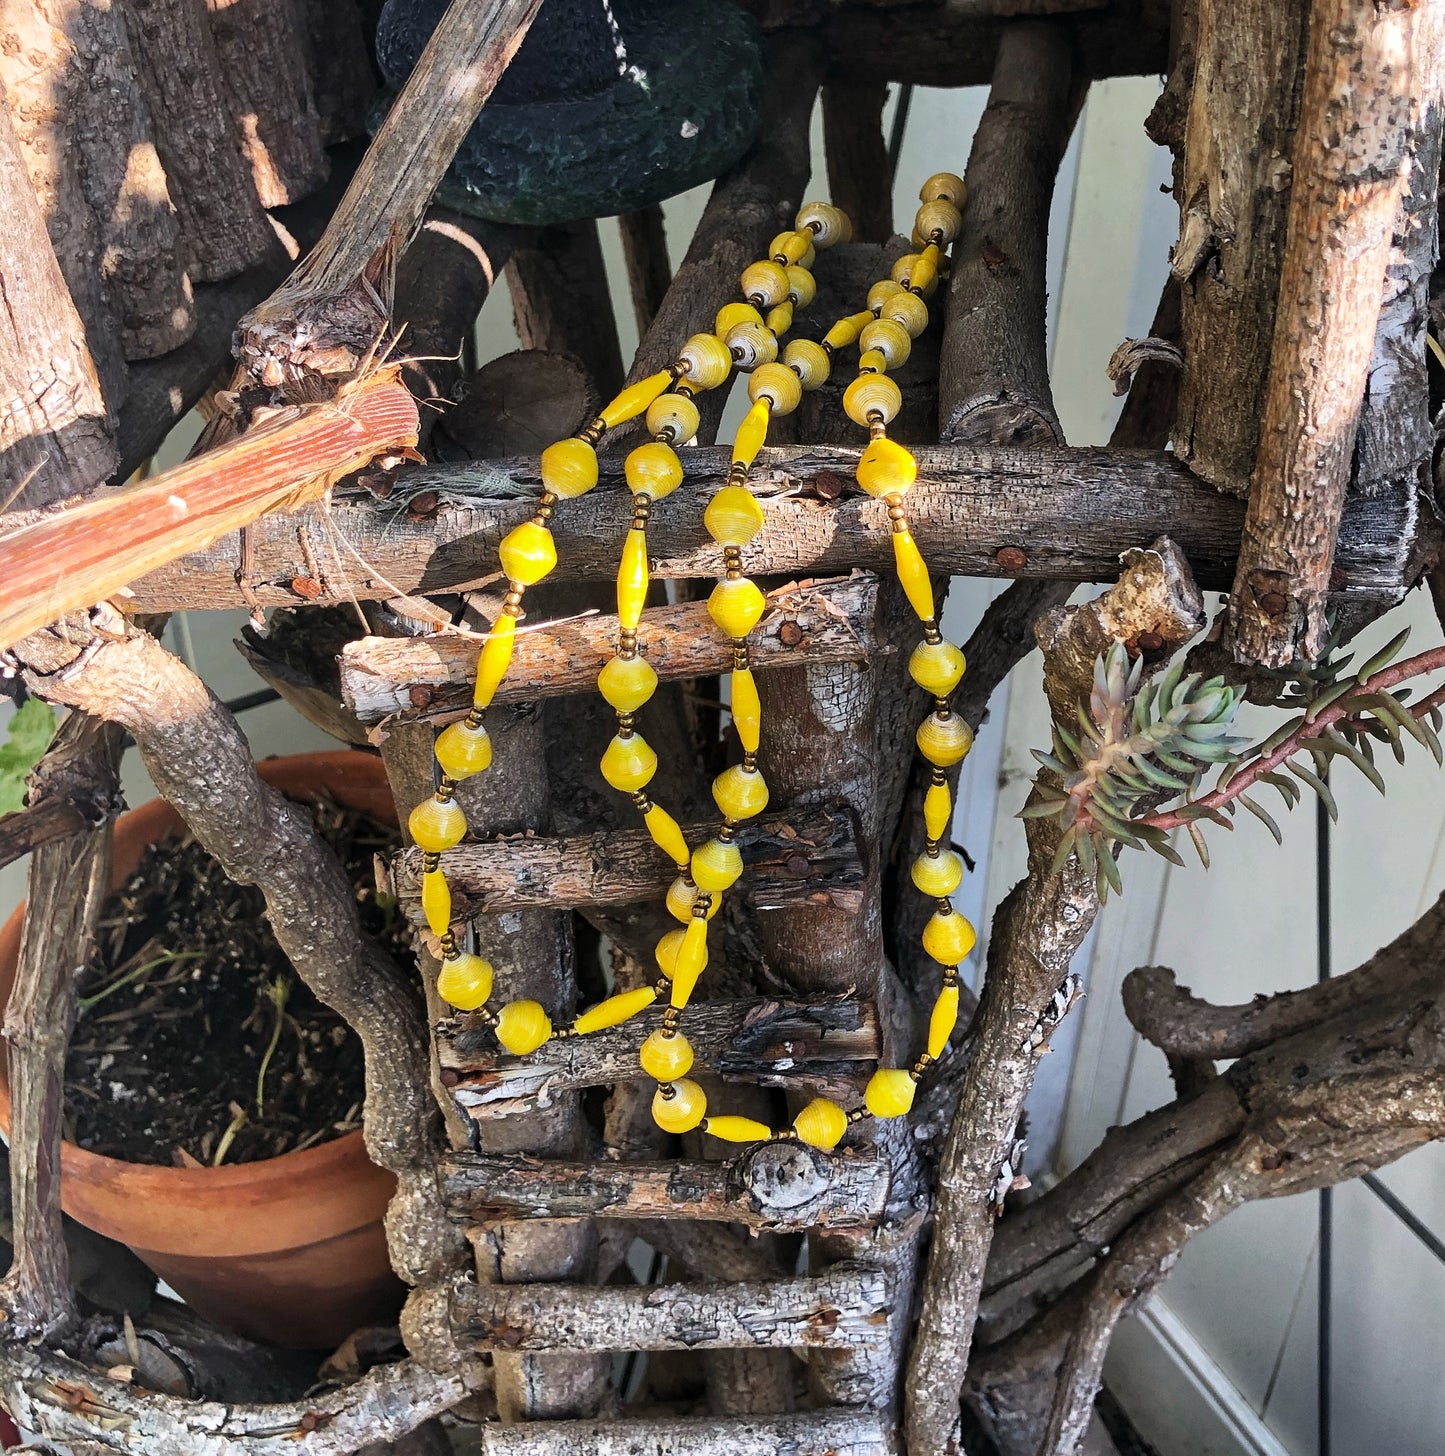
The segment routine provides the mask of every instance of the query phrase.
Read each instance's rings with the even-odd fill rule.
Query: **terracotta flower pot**
[[[332,1348],[362,1325],[393,1321],[405,1292],[388,1264],[382,1218],[395,1186],[393,1176],[369,1162],[359,1131],[317,1146],[258,1162],[202,1169],[132,1164],[63,1143],[61,1192],[64,1211],[88,1228],[126,1244],[201,1314],[241,1334],[294,1348]],[[262,762],[257,767],[265,781],[298,798],[325,789],[339,802],[395,824],[395,810],[380,761],[359,752],[304,754]],[[121,816],[115,830],[111,888],[130,876],[148,846],[184,828],[178,814],[161,799]],[[24,906],[0,927],[0,999],[8,1000],[16,973]],[[0,1057],[0,1125],[9,1136],[11,1106],[6,1059]]]

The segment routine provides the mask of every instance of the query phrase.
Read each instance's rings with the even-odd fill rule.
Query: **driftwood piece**
[[[481,1223],[525,1217],[597,1217],[653,1220],[698,1219],[741,1224],[754,1231],[872,1228],[884,1211],[888,1186],[887,1170],[874,1153],[825,1155],[796,1142],[763,1143],[731,1161],[564,1162],[454,1154],[443,1166],[443,1195],[454,1216]]]
[[[821,89],[824,143],[830,198],[850,216],[856,242],[885,243],[893,234],[892,173],[882,122],[889,87],[882,78],[853,78],[828,80]]]
[[[639,338],[646,337],[672,281],[664,217],[660,203],[653,203],[618,218],[624,258]]]
[[[1437,22],[1433,8],[1378,11],[1355,0],[1325,0],[1313,11],[1292,172],[1288,229],[1260,438],[1227,630],[1237,661],[1276,667],[1320,654],[1326,634],[1325,609],[1362,399],[1374,343],[1394,221],[1408,180],[1407,144],[1413,99],[1423,85],[1423,40]]]
[[[654,1416],[594,1422],[561,1422],[504,1427],[487,1424],[481,1428],[482,1456],[565,1456],[585,1452],[590,1456],[664,1456],[685,1450],[691,1456],[802,1456],[825,1452],[830,1456],[881,1456],[889,1449],[882,1424],[875,1415],[843,1408],[830,1408],[796,1414],[752,1415],[737,1418]]]

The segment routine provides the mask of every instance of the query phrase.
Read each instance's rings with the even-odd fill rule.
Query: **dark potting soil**
[[[84,1148],[135,1163],[205,1165],[254,1161],[320,1143],[359,1127],[364,1093],[362,1051],[356,1035],[300,981],[273,936],[258,889],[232,884],[213,857],[187,836],[149,847],[130,879],[103,904],[95,951],[79,979],[80,1014],[66,1061],[66,1136]],[[399,845],[397,830],[323,798],[310,806],[324,838],[336,849],[355,886],[362,925],[404,964],[414,963],[406,923],[398,908],[377,901],[372,857]]]

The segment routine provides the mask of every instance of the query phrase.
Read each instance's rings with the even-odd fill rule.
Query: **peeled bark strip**
[[[880,78],[827,80],[822,90],[823,129],[829,191],[832,202],[843,209],[852,222],[854,241],[885,244],[893,234],[892,173],[883,128],[883,113],[888,93],[887,83]]]
[[[1414,96],[1423,83],[1420,8],[1378,10],[1369,0],[1318,0],[1312,15],[1273,347],[1256,461],[1227,631],[1236,661],[1276,667],[1319,656],[1325,638],[1325,608],[1362,399],[1373,349],[1394,220],[1408,180],[1407,144]]]
[[[664,217],[660,204],[655,203],[618,217],[625,262],[639,338],[644,337],[651,326],[672,281]]]

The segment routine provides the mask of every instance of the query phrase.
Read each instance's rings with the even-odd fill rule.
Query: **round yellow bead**
[[[708,1118],[704,1131],[721,1140],[737,1143],[744,1143],[766,1141],[772,1137],[774,1131],[765,1123],[748,1117],[735,1115],[723,1115]]]
[[[883,355],[887,369],[892,370],[901,367],[907,360],[911,351],[911,336],[902,325],[892,320],[880,317],[864,327],[860,334],[860,347],[866,351],[877,350]]]
[[[764,322],[760,310],[749,303],[735,302],[724,305],[718,312],[714,324],[716,336],[724,341],[731,329],[742,323],[754,323],[760,325]]]
[[[886,424],[896,417],[902,402],[901,392],[896,382],[885,374],[863,374],[852,380],[845,390],[843,404],[849,418],[866,429],[877,419]]]
[[[776,335],[761,322],[748,322],[737,323],[727,331],[724,340],[739,371],[748,372],[764,364],[773,362],[777,358],[778,346]]]
[[[789,281],[785,267],[769,260],[760,260],[744,269],[740,279],[741,291],[750,303],[761,309],[770,308],[782,302],[788,297]]]
[[[877,314],[891,298],[904,292],[900,285],[890,278],[878,280],[870,287],[867,296],[868,308]]]
[[[684,444],[695,436],[700,424],[700,416],[697,406],[686,394],[668,393],[659,397],[648,409],[645,422],[650,433],[673,446]]]
[[[534,1000],[520,1000],[505,1005],[499,1013],[494,1030],[497,1041],[505,1050],[514,1055],[527,1055],[551,1039],[552,1029],[550,1019],[542,1006]]]
[[[765,612],[767,604],[763,593],[750,579],[745,578],[719,581],[708,598],[708,610],[716,624],[730,639],[745,638]]]
[[[543,450],[540,459],[541,474],[544,486],[553,493],[564,498],[575,498],[595,486],[598,479],[598,464],[595,449],[585,441],[573,437],[553,443]]]
[[[760,813],[768,806],[769,792],[761,772],[745,770],[741,765],[733,765],[714,778],[712,789],[714,799],[722,814],[732,820],[744,820]]]
[[[688,1039],[679,1032],[670,1033],[657,1029],[645,1039],[640,1049],[639,1059],[642,1070],[649,1076],[662,1083],[673,1082],[686,1075],[694,1064],[694,1051]]]
[[[897,323],[904,327],[912,338],[916,338],[926,330],[929,320],[928,308],[922,299],[894,284],[895,292],[886,299],[881,308],[880,317]]]
[[[931,856],[925,852],[916,858],[911,867],[911,876],[914,884],[924,894],[934,898],[944,898],[954,893],[961,884],[964,868],[961,856],[954,851],[945,850]]]
[[[701,1087],[690,1079],[682,1078],[658,1088],[653,1100],[652,1109],[654,1120],[661,1129],[668,1133],[681,1134],[696,1128],[706,1114],[706,1096]]]
[[[689,385],[700,391],[714,389],[726,382],[732,370],[732,358],[722,340],[713,334],[696,334],[690,337],[677,356],[677,361]]]
[[[790,301],[800,308],[805,308],[812,303],[816,295],[816,284],[813,274],[806,265],[791,265],[786,268],[789,290],[788,296]]]
[[[917,1084],[906,1069],[880,1068],[871,1077],[865,1090],[865,1105],[874,1116],[880,1118],[891,1118],[906,1115],[911,1109]]]
[[[829,355],[817,342],[805,339],[794,339],[787,344],[783,353],[783,362],[797,375],[804,390],[812,390],[822,385],[829,377],[831,362]]]
[[[499,546],[499,556],[503,571],[510,580],[525,585],[535,585],[551,572],[557,562],[557,554],[552,534],[546,526],[536,520],[529,520],[516,527],[503,538]]]
[[[925,203],[939,199],[945,200],[961,210],[967,201],[967,188],[965,182],[955,174],[946,171],[931,175],[920,188],[919,196],[920,201]]]
[[[493,967],[488,961],[477,955],[466,953],[444,960],[437,977],[436,988],[441,999],[458,1010],[469,1011],[479,1008],[490,998],[493,984]]]
[[[640,735],[634,733],[626,737],[619,734],[610,741],[601,761],[601,773],[610,786],[623,792],[632,793],[646,786],[651,780],[657,770],[657,756],[650,746]]]
[[[439,800],[433,797],[417,805],[408,816],[408,829],[413,840],[419,848],[426,852],[439,853],[452,847],[462,839],[467,831],[466,816],[454,800]]]
[[[773,413],[777,415],[786,415],[796,409],[802,398],[802,386],[797,374],[784,364],[772,362],[760,365],[752,374],[748,382],[748,395],[754,402],[766,396],[771,401]]]
[[[937,643],[921,643],[914,650],[909,659],[909,673],[915,683],[936,697],[947,697],[954,689],[966,672],[966,659],[961,650],[952,643],[942,641]]]
[[[635,448],[627,457],[625,464],[625,475],[628,486],[636,494],[645,494],[658,501],[674,491],[683,479],[683,467],[672,446],[660,441],[650,441]]]
[[[961,229],[962,217],[959,208],[942,197],[926,202],[920,207],[916,216],[915,227],[917,234],[931,241],[939,242],[945,247],[957,238]]]
[[[907,491],[915,482],[917,475],[917,464],[912,452],[886,436],[871,440],[860,458],[856,470],[856,477],[861,488],[871,496],[882,497]]]
[[[961,761],[972,747],[973,735],[967,723],[955,712],[945,718],[936,712],[927,717],[917,730],[916,743],[924,758],[936,766],[945,767]]]
[[[738,845],[713,838],[707,841],[694,851],[691,863],[692,878],[700,890],[717,895],[731,887],[741,875],[744,866]]]
[[[847,1132],[848,1116],[843,1108],[829,1098],[815,1098],[802,1109],[794,1120],[793,1127],[800,1141],[810,1146],[825,1150],[832,1150]]]
[[[655,948],[654,955],[659,968],[664,976],[670,979],[673,974],[677,957],[685,936],[685,929],[675,929],[664,934],[659,940]],[[690,922],[690,906],[686,915],[680,918]],[[680,880],[676,883],[686,883]]]
[[[922,940],[924,951],[943,965],[957,965],[967,957],[976,943],[976,934],[969,920],[957,912],[939,910],[931,917],[924,930]]]
[[[723,545],[740,546],[747,544],[761,530],[764,523],[764,515],[761,507],[746,487],[732,485],[724,487],[715,494],[704,512],[704,524],[714,540]]]
[[[492,762],[493,750],[489,734],[483,725],[472,726],[463,721],[451,724],[442,731],[435,742],[434,751],[443,772],[454,780],[461,780],[486,770]]]
[[[800,231],[805,229],[811,232],[818,247],[827,248],[848,241],[852,234],[851,222],[842,210],[830,204],[822,202],[808,202],[799,211],[796,218],[796,226]]]
[[[634,713],[654,695],[658,680],[656,672],[644,657],[638,656],[627,658],[619,655],[611,658],[598,675],[598,688],[605,701],[619,713]]]
[[[666,896],[666,909],[686,926],[692,919],[692,907],[699,892],[697,885],[689,878],[679,876],[670,886]],[[721,898],[713,895],[706,918],[711,919],[718,913],[722,903]],[[666,974],[671,975],[671,970],[665,967]],[[658,953],[661,957],[661,941]],[[683,932],[672,932],[680,936]],[[680,938],[676,945],[682,945]]]

